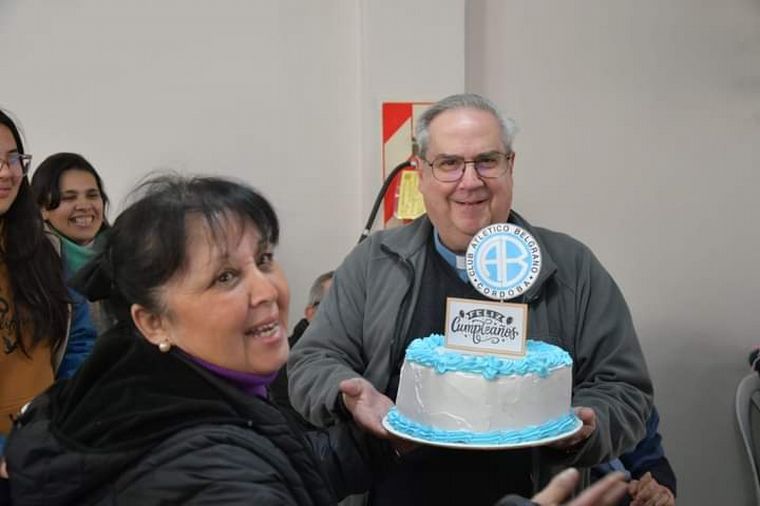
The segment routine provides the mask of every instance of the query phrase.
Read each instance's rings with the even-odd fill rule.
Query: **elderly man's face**
[[[488,179],[480,178],[471,163],[467,165],[462,179],[456,182],[440,182],[433,176],[431,167],[422,160],[417,160],[420,176],[419,190],[422,194],[429,218],[438,230],[442,242],[453,251],[464,252],[470,240],[480,229],[490,224],[506,221],[511,207],[512,195],[512,158],[502,163],[508,164],[506,172],[497,178]],[[431,162],[441,155],[460,156],[467,160],[472,160],[483,153],[507,151],[501,140],[501,131],[497,119],[490,113],[478,109],[460,108],[443,112],[432,121],[429,127],[429,142],[425,158]]]

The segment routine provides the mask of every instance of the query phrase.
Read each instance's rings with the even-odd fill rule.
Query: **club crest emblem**
[[[483,295],[496,300],[510,300],[523,294],[535,283],[541,270],[542,262],[541,250],[537,240],[524,228],[508,223],[498,223],[483,228],[471,240],[466,253],[465,262],[467,274],[474,288]]]

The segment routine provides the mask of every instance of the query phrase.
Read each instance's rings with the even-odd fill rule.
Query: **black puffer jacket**
[[[350,432],[336,425],[328,431],[301,433],[272,403],[247,395],[184,358],[180,352],[162,353],[127,328],[117,328],[102,336],[89,360],[72,380],[55,385],[29,407],[11,432],[6,451],[13,505],[112,504],[206,504],[319,505],[332,504],[345,494],[366,488],[366,474]]]

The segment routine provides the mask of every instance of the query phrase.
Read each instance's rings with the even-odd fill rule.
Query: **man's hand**
[[[394,404],[388,397],[377,391],[371,383],[363,378],[358,377],[342,381],[339,385],[344,405],[352,415],[355,422],[364,430],[382,439],[389,439],[390,435],[381,423],[383,418]]]
[[[628,492],[632,499],[631,506],[675,506],[675,498],[670,490],[657,482],[649,471],[639,480],[633,480],[628,486]]]
[[[625,494],[627,487],[623,473],[615,472],[606,476],[584,491],[577,498],[566,504],[566,506],[615,506]],[[574,490],[578,482],[580,474],[575,468],[569,468],[555,476],[541,492],[532,498],[532,501],[542,506],[559,506]]]
[[[0,459],[0,478],[4,479],[8,479],[9,477],[5,460],[4,459]]]
[[[574,408],[576,414],[584,424],[579,431],[573,435],[555,442],[549,445],[550,447],[561,450],[569,450],[581,443],[591,436],[596,429],[596,416],[593,408],[583,407]]]

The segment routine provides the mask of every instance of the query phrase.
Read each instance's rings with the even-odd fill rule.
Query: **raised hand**
[[[389,439],[390,435],[382,425],[381,421],[394,404],[388,397],[376,390],[372,384],[364,378],[357,377],[342,381],[339,385],[344,405],[352,415],[355,422],[364,430],[382,439]]]
[[[608,475],[594,484],[569,503],[563,503],[567,506],[615,506],[625,494],[627,487],[623,473],[616,472]],[[559,506],[574,491],[579,479],[579,472],[572,467],[555,476],[541,492],[532,498],[532,501],[542,506]]]

